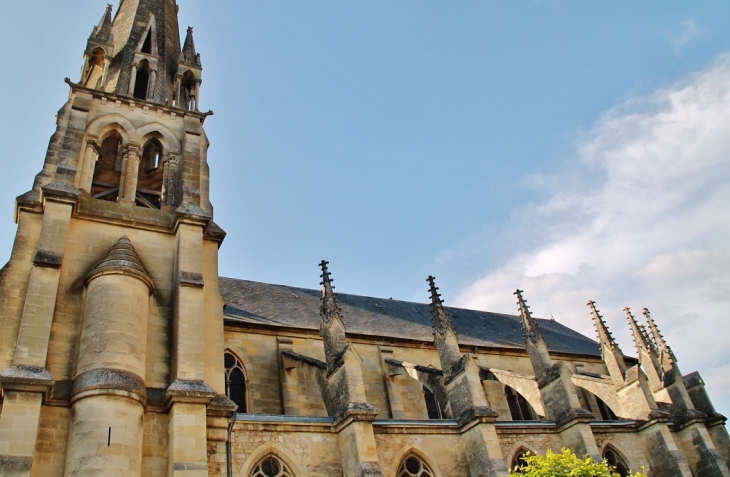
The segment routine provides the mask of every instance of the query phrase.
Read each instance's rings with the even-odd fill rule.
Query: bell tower
[[[222,301],[218,288],[218,250],[226,233],[214,223],[209,194],[208,142],[203,126],[211,112],[200,112],[202,65],[190,27],[181,48],[176,0],[122,0],[116,13],[108,6],[87,42],[79,81],[67,80],[70,96],[57,115],[57,128],[50,141],[43,166],[29,191],[17,198],[15,217],[18,228],[10,260],[0,272],[0,382],[2,389],[2,412],[0,416],[0,476],[164,476],[208,476],[207,445],[226,433],[206,428],[206,417],[231,415],[237,407],[225,398]]]

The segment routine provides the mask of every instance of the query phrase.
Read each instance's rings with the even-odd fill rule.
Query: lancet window
[[[253,472],[251,473],[251,477],[294,477],[294,475],[286,464],[281,461],[277,456],[270,454],[260,461],[254,468]]]
[[[122,153],[122,137],[118,132],[113,131],[102,141],[98,159],[95,166],[91,190],[90,193],[94,198],[112,201],[115,201],[119,193],[119,187],[121,175]]]
[[[240,360],[230,352],[226,352],[224,356],[226,394],[232,401],[238,405],[237,413],[247,413],[246,387],[246,382],[244,368]],[[262,474],[270,477],[281,474]]]
[[[410,454],[402,461],[397,474],[398,477],[433,477],[435,474],[428,465],[421,458],[414,454]]]
[[[512,460],[510,467],[511,470],[516,473],[521,473],[520,468],[526,464],[525,458],[529,455],[530,451],[524,448],[520,448],[515,454]]]
[[[441,419],[443,418],[441,409],[436,400],[434,395],[428,387],[424,386],[423,387],[424,398],[429,419]]]
[[[520,421],[535,420],[534,414],[527,400],[520,394],[509,386],[505,386],[505,393],[511,416],[513,421]]]
[[[160,208],[162,203],[162,190],[164,178],[164,170],[161,166],[163,157],[163,146],[157,138],[151,138],[145,145],[142,152],[142,156],[139,164],[137,188],[137,202],[144,206],[152,208]]]
[[[197,86],[195,75],[189,70],[183,74],[180,85],[180,105],[182,109],[189,110],[197,110],[196,86]]]
[[[629,475],[629,471],[628,467],[621,457],[611,448],[606,448],[603,456],[607,463],[614,468],[616,473],[617,473],[622,477],[626,477]]]
[[[148,96],[148,91],[150,79],[150,66],[148,60],[143,60],[137,67],[133,96],[138,99],[146,100]]]

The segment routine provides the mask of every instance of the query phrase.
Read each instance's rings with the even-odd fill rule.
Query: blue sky
[[[718,1],[612,2],[544,1],[504,2],[370,1],[366,2],[180,1],[180,27],[192,26],[205,69],[201,106],[216,112],[206,123],[216,220],[229,234],[221,250],[220,272],[226,276],[315,288],[319,282],[318,260],[328,259],[338,291],[420,301],[428,299],[425,277],[434,273],[447,304],[515,313],[511,291],[520,286],[539,316],[549,315],[593,337],[586,301],[595,298],[627,355],[634,353],[621,308],[649,308],[677,352],[684,373],[700,368],[721,411],[730,412],[730,354],[724,341],[706,334],[726,336],[730,258],[730,226],[726,209],[730,168],[728,67],[730,3]],[[8,257],[14,235],[13,198],[30,189],[54,126],[53,116],[68,95],[64,76],[77,80],[86,39],[104,10],[105,1],[0,2],[0,39],[7,67],[0,79],[5,114],[0,116],[1,162],[9,182],[0,192],[0,248]]]

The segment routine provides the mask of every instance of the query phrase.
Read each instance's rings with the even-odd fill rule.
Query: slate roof
[[[220,277],[219,287],[225,301],[224,316],[226,320],[277,327],[294,328],[305,330],[319,330],[321,293],[317,290]],[[430,305],[397,300],[336,293],[342,312],[343,320],[349,333],[387,338],[433,342],[433,335]],[[446,307],[459,337],[460,344],[466,345],[513,349],[524,349],[521,323],[518,316],[489,312]],[[553,320],[534,318],[551,351],[574,354],[600,356],[600,349],[598,343]]]

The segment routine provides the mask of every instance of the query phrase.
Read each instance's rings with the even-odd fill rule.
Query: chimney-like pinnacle
[[[615,350],[616,346],[616,343],[603,318],[596,307],[596,301],[591,300],[587,303],[591,310],[592,315],[601,345],[605,345],[609,346],[611,350]]]

